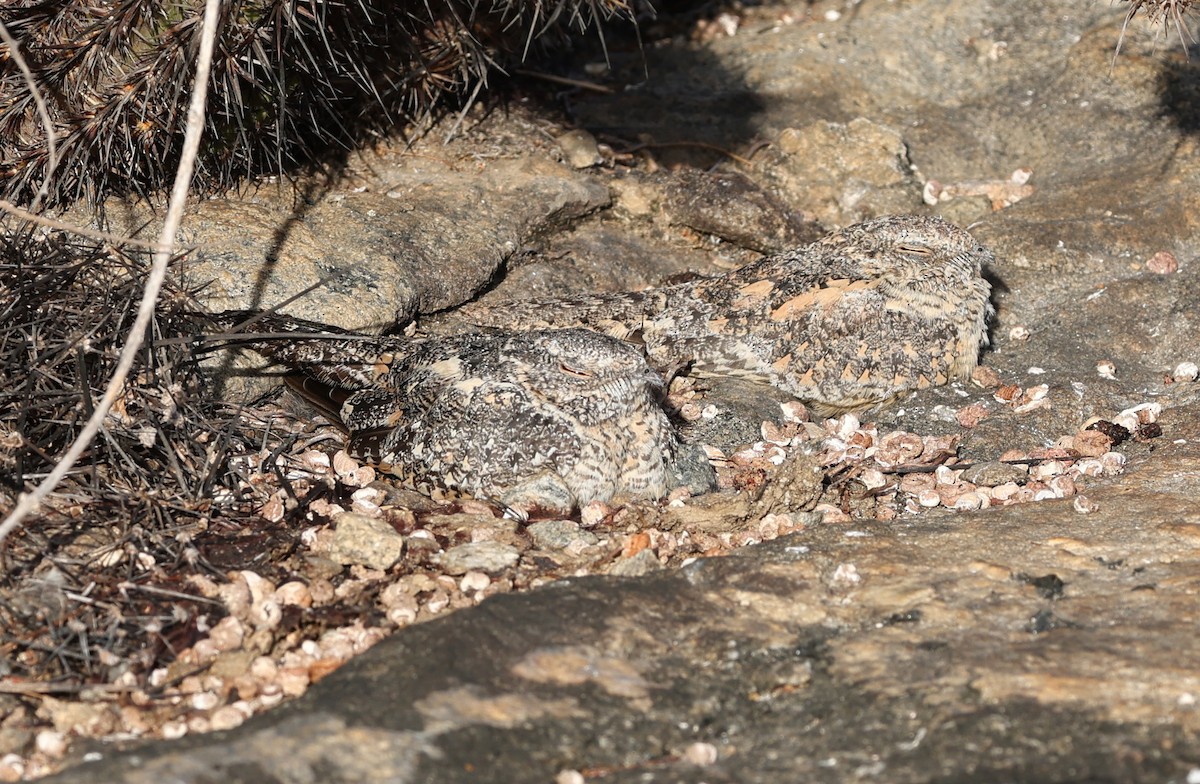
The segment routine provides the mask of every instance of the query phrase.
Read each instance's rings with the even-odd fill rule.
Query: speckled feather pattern
[[[981,275],[981,265],[992,262],[992,255],[967,232],[939,218],[890,216],[855,224],[804,247],[767,257],[727,274],[641,292],[609,294],[548,302],[519,302],[464,309],[464,317],[472,323],[520,329],[584,326],[642,345],[651,363],[663,372],[687,364],[697,374],[750,376],[789,392],[823,415],[869,408],[908,391],[968,378],[986,341],[990,286]]]
[[[520,507],[568,508],[594,500],[661,497],[669,490],[679,439],[658,402],[663,376],[685,366],[693,373],[752,377],[787,391],[823,415],[872,407],[912,390],[968,378],[987,339],[990,288],[980,271],[993,257],[965,231],[937,218],[894,216],[861,222],[804,247],[762,259],[726,274],[644,291],[466,308],[463,312],[474,332],[409,338],[371,338],[281,316],[231,312],[216,317],[227,328],[254,317],[244,331],[280,334],[244,343],[299,373],[299,390],[345,424],[352,452],[372,459],[413,487],[431,495],[469,495]]]
[[[349,432],[349,452],[370,459],[411,487],[434,497],[479,497],[517,508],[544,507],[566,509],[595,500],[622,498],[659,498],[669,490],[670,465],[679,446],[678,436],[658,401],[663,382],[638,349],[614,338],[583,329],[514,331],[498,330],[440,337],[368,339],[311,322],[261,314],[249,329],[260,332],[297,334],[296,339],[247,340],[249,347],[299,372],[299,390],[338,418]],[[229,327],[255,315],[230,311],[216,318]],[[324,331],[329,337],[306,337]]]

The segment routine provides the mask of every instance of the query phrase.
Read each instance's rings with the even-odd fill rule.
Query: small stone
[[[282,520],[285,512],[285,505],[281,492],[272,495],[263,506],[259,509],[258,514],[265,520],[272,522],[278,522]]]
[[[450,597],[446,590],[440,588],[435,591],[425,600],[423,609],[431,615],[437,614],[448,607],[450,603]]]
[[[1066,466],[1062,461],[1054,460],[1046,460],[1030,467],[1029,474],[1034,480],[1045,481],[1055,476],[1061,475],[1066,470]]]
[[[408,605],[398,605],[390,607],[386,610],[386,616],[389,621],[398,627],[407,626],[415,621],[419,612],[419,608],[414,597],[409,597]]]
[[[576,169],[584,169],[603,163],[603,158],[600,154],[597,141],[593,135],[586,130],[576,129],[565,133],[558,137],[557,141],[566,163]]]
[[[1123,410],[1119,416],[1131,416],[1135,417],[1134,425],[1156,423],[1162,411],[1162,405],[1159,403],[1144,403],[1133,407]],[[1128,428],[1132,430],[1136,428]]]
[[[739,18],[735,15],[727,12],[724,12],[717,15],[717,17],[713,20],[717,28],[728,37],[732,37],[736,35],[740,22]]]
[[[320,606],[327,605],[333,602],[335,598],[335,589],[329,579],[325,578],[319,578],[314,580],[309,584],[309,589],[314,605]],[[321,561],[331,564],[334,562],[321,559]]]
[[[580,511],[581,524],[585,528],[591,528],[601,523],[612,510],[606,503],[599,501],[592,501],[582,507]]]
[[[922,507],[929,508],[938,507],[941,503],[941,497],[935,490],[924,490],[919,493],[917,498],[918,502]]]
[[[984,462],[975,464],[964,470],[962,479],[973,484],[994,487],[1011,482],[1023,481],[1028,473],[1024,465],[1017,465],[998,462]]]
[[[934,476],[937,484],[942,485],[952,485],[958,482],[962,474],[962,470],[955,470],[943,465],[935,467]]]
[[[959,498],[971,488],[964,483],[954,483],[952,484],[939,484],[936,489],[939,499],[939,505],[951,508],[956,508],[955,505]]]
[[[343,565],[361,564],[375,569],[386,570],[399,560],[403,552],[404,538],[385,521],[353,512],[340,514],[335,520],[334,539],[328,557]]]
[[[264,686],[258,698],[258,704],[263,708],[270,708],[282,702],[285,697],[285,695],[279,684],[272,683]]]
[[[643,531],[630,536],[623,549],[622,558],[630,558],[651,547],[651,538],[648,532]]]
[[[1010,384],[999,387],[993,395],[994,399],[1001,403],[1014,404],[1020,398],[1022,391],[1020,387],[1014,384]]]
[[[63,733],[53,730],[44,730],[37,733],[35,737],[35,748],[40,752],[52,758],[59,759],[66,753],[67,747],[66,737]]]
[[[1114,476],[1123,472],[1126,459],[1124,454],[1117,452],[1108,452],[1100,457],[1100,462],[1103,468],[1103,475],[1108,476]]]
[[[1014,413],[1020,414],[1029,412],[1044,407],[1048,404],[1047,396],[1049,389],[1047,384],[1042,384],[1025,389],[1019,404],[1014,407]]]
[[[216,707],[220,702],[219,696],[213,692],[209,691],[202,691],[191,695],[192,708],[201,711],[209,711]]]
[[[23,759],[17,754],[9,753],[0,758],[0,782],[13,782],[20,781],[24,775],[25,767]],[[580,784],[584,781],[580,778]]]
[[[783,428],[770,421],[762,421],[760,428],[760,433],[763,441],[782,446],[786,446],[790,441],[790,437]]]
[[[923,440],[915,434],[903,431],[896,431],[884,435],[880,440],[875,456],[876,462],[885,467],[891,467],[916,461],[924,450],[925,446]],[[915,473],[905,476],[917,476]]]
[[[807,410],[803,403],[796,401],[789,401],[780,404],[785,422],[796,422],[796,423],[808,421],[809,418]]]
[[[702,742],[698,742],[690,744],[683,754],[683,759],[692,765],[701,766],[708,766],[714,764],[717,760],[719,755],[716,748],[713,744]]]
[[[278,666],[274,660],[267,656],[257,656],[251,664],[249,671],[251,676],[263,682],[274,680],[277,676],[278,672]]]
[[[1016,341],[1025,341],[1029,339],[1031,335],[1030,330],[1024,326],[1019,325],[1010,329],[1009,336],[1012,339]]]
[[[656,571],[662,568],[657,556],[652,549],[646,548],[629,557],[618,560],[608,571],[609,575],[625,577],[638,577]]]
[[[497,574],[515,565],[519,559],[519,550],[514,546],[494,541],[483,541],[467,543],[451,548],[440,556],[441,568],[450,575],[464,575],[472,570],[490,574]]]
[[[384,495],[377,487],[361,487],[351,495],[352,510],[361,514],[376,517],[380,515],[380,506],[383,501]]]
[[[937,481],[931,473],[915,472],[907,474],[901,476],[899,486],[900,490],[909,494],[916,495],[923,491],[934,490]]]
[[[470,571],[465,574],[460,581],[459,588],[463,593],[482,591],[491,585],[491,578],[486,574],[479,571]]]
[[[992,499],[1003,502],[1011,498],[1017,494],[1020,488],[1015,482],[1006,482],[991,488],[990,494]]]
[[[1111,419],[1112,424],[1121,428],[1130,434],[1137,429],[1139,423],[1136,414],[1125,411],[1115,416]]]
[[[1077,487],[1072,477],[1067,475],[1053,477],[1048,483],[1050,488],[1058,498],[1063,498],[1076,496],[1077,492]]]
[[[572,521],[566,520],[546,520],[531,524],[525,529],[537,546],[546,549],[564,549],[581,539],[587,544],[594,544],[599,541],[597,536],[591,532],[582,530],[580,526]]]
[[[211,630],[208,638],[216,652],[223,652],[235,650],[242,646],[245,634],[245,629],[241,620],[233,615],[222,618]]]
[[[1001,382],[999,375],[995,370],[987,366],[979,365],[972,371],[971,378],[971,382],[976,386],[987,389],[999,387]]]
[[[851,586],[859,584],[862,578],[854,564],[848,563],[841,563],[835,569],[829,581],[834,585]]]
[[[1147,269],[1156,274],[1171,274],[1177,272],[1179,267],[1178,260],[1174,254],[1168,251],[1159,251],[1152,256],[1147,262]]]
[[[479,517],[496,517],[494,506],[485,502],[474,499],[460,499],[458,505],[463,514]]]
[[[859,480],[867,490],[875,490],[887,486],[887,479],[880,470],[872,468],[866,468],[861,471],[858,477]]]
[[[349,455],[345,450],[339,450],[334,455],[332,465],[336,474],[340,477],[344,477],[354,472],[360,467],[360,463]]]
[[[960,511],[971,511],[986,508],[989,504],[990,500],[987,496],[975,491],[968,491],[957,497],[950,506],[954,509]]]
[[[1195,362],[1186,361],[1178,364],[1173,370],[1172,377],[1175,382],[1188,382],[1195,381],[1200,374],[1200,369]]]
[[[282,606],[296,606],[304,608],[312,607],[313,597],[307,585],[299,581],[290,581],[278,587],[274,594],[275,601]]]
[[[849,441],[861,425],[860,419],[854,413],[847,413],[835,420],[834,433],[836,436],[844,441]]]
[[[989,412],[988,408],[982,404],[977,403],[963,407],[955,412],[954,417],[961,426],[965,428],[971,428],[977,426],[982,420],[988,416]]]
[[[211,725],[212,729],[218,731],[232,729],[243,723],[248,716],[248,714],[234,705],[225,705],[214,711],[210,718]]]
[[[318,450],[310,449],[299,455],[299,461],[304,468],[308,471],[315,474],[320,475],[328,472],[331,464],[329,455]]]
[[[308,668],[304,666],[292,666],[280,669],[277,678],[277,684],[281,689],[284,695],[290,697],[299,697],[308,689],[310,678]]]
[[[840,508],[832,504],[824,503],[814,507],[813,512],[820,515],[820,519],[823,524],[844,524],[851,521],[850,516]]]
[[[1105,433],[1099,430],[1084,430],[1075,434],[1072,439],[1071,448],[1084,457],[1098,457],[1109,451],[1113,443],[1112,439]]]

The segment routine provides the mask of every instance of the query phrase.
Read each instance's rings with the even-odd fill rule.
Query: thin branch
[[[15,507],[0,525],[0,543],[49,495],[88,447],[102,427],[105,417],[121,393],[154,314],[158,296],[166,277],[175,237],[181,222],[203,130],[208,83],[218,23],[220,0],[206,0],[200,44],[180,163],[177,169],[166,216],[135,321],[124,346],[116,369],[94,411],[77,438],[45,480],[32,491],[21,494]]]
[[[512,70],[515,74],[531,78],[539,79],[553,83],[608,95],[615,94],[615,89],[595,82],[581,80],[519,68]]]
[[[79,694],[86,691],[95,693],[112,694],[136,691],[139,687],[114,684],[58,683],[28,682],[16,682],[6,681],[0,684],[0,694],[33,695],[58,694]]]
[[[115,235],[110,233],[71,224],[61,220],[44,217],[22,209],[5,200],[0,199],[0,210],[10,213],[22,219],[36,224],[101,241],[106,242],[118,247],[127,245],[140,248],[155,249],[159,248],[159,242]],[[185,252],[193,248],[176,248],[175,252]]]
[[[484,80],[479,80],[476,85],[470,96],[465,103],[455,122],[446,136],[443,144],[448,144],[452,141],[463,121],[467,113],[471,109],[481,90],[484,85]]]

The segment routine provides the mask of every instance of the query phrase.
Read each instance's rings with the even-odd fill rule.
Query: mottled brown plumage
[[[337,331],[323,325],[258,314],[252,332],[280,334],[250,339],[250,346],[301,374],[300,389],[346,425],[352,451],[369,456],[414,487],[434,496],[447,492],[497,500],[510,506],[567,508],[593,500],[660,497],[680,480],[675,466],[682,447],[657,398],[662,382],[650,365],[667,374],[683,365],[700,374],[749,376],[788,391],[823,415],[868,408],[908,391],[968,378],[985,343],[990,289],[980,270],[992,255],[964,231],[938,218],[896,216],[865,221],[795,250],[771,256],[724,275],[655,289],[545,302],[521,302],[465,309],[462,316],[476,325],[470,333],[403,338],[373,338]],[[217,319],[230,327],[252,314],[228,313]]]
[[[992,261],[992,255],[965,231],[937,218],[890,216],[858,223],[803,247],[761,259],[727,274],[645,291],[608,294],[548,302],[518,302],[463,309],[462,317],[474,324],[523,329],[583,326],[642,345],[651,363],[663,372],[689,363],[693,373],[755,377],[794,395],[822,415],[868,408],[904,392],[966,379],[977,364],[980,348],[987,343],[986,323],[990,314],[989,285],[980,275],[981,264]]]
[[[215,317],[226,327],[254,318],[249,330],[278,335],[271,339],[250,338],[247,345],[298,372],[297,388],[339,419],[349,433],[348,451],[370,459],[417,490],[433,496],[468,496],[496,501],[514,509],[541,507],[565,510],[595,500],[659,498],[679,482],[672,471],[680,445],[676,432],[658,402],[662,381],[636,349],[613,338],[582,329],[478,332],[453,336],[412,338],[367,338],[312,322],[236,311]]]

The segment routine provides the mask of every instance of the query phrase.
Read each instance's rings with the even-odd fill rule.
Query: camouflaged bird
[[[663,382],[637,349],[611,337],[581,329],[479,332],[447,337],[383,338],[358,335],[316,323],[266,314],[228,312],[214,317],[222,326],[249,333],[243,343],[299,374],[292,382],[299,392],[339,420],[349,433],[347,451],[377,463],[381,470],[398,476],[407,486],[434,497],[471,497],[494,501],[519,512],[537,507],[564,511],[595,500],[659,498],[681,482],[673,470],[681,442],[658,401]]]
[[[976,365],[981,347],[986,345],[990,286],[981,276],[981,265],[993,261],[991,253],[964,231],[937,217],[889,216],[857,223],[808,245],[762,259],[722,275],[644,291],[593,295],[584,298],[468,307],[460,312],[469,323],[519,329],[582,326],[643,346],[651,364],[663,372],[689,364],[693,374],[752,377],[791,393],[819,414],[830,415],[872,407],[905,392],[967,379]]]

